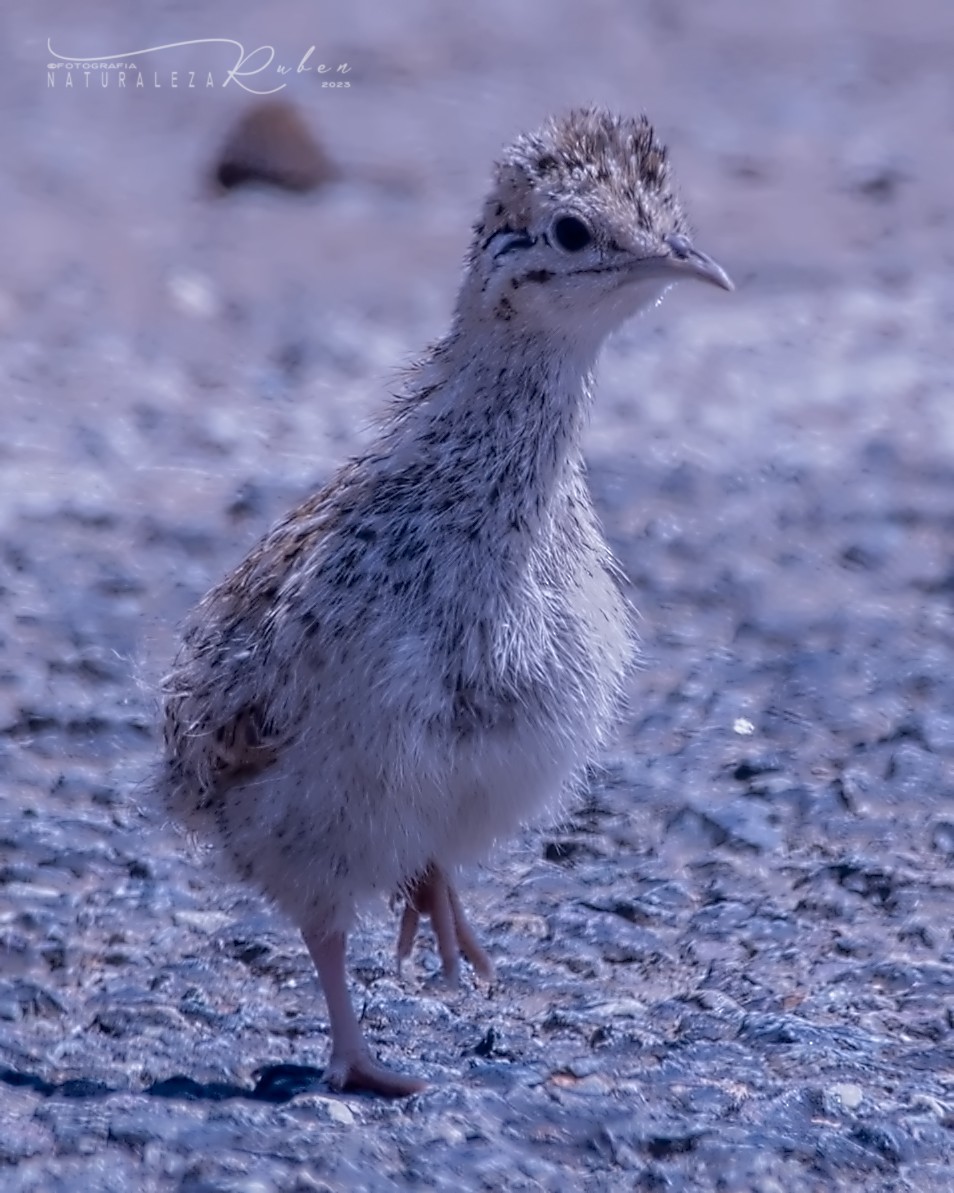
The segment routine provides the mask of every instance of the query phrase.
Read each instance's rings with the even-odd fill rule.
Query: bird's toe
[[[326,1084],[334,1091],[364,1091],[387,1097],[407,1097],[428,1088],[425,1081],[390,1069],[374,1060],[369,1054],[363,1052],[355,1054],[333,1054],[323,1074]]]

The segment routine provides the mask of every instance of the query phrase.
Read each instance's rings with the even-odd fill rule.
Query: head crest
[[[634,210],[639,224],[650,231],[657,213],[666,212],[669,224],[682,224],[682,210],[673,187],[666,148],[657,138],[646,116],[625,119],[600,108],[577,109],[560,118],[551,118],[538,131],[518,137],[504,152],[495,170],[495,185],[489,197],[484,222],[489,232],[512,221],[525,225],[530,222],[535,194],[545,195],[547,199],[601,200]]]

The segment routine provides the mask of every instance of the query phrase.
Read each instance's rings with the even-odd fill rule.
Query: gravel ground
[[[8,5],[0,97],[18,116],[3,127],[4,270],[0,282],[0,556],[0,1185],[11,1193],[180,1189],[184,1193],[417,1189],[805,1191],[843,1189],[928,1193],[954,1188],[954,492],[952,163],[954,12],[943,2],[810,4],[784,9],[744,0],[668,3],[485,3],[472,13],[358,3],[316,22],[309,5],[212,0],[202,21],[171,0],[136,9],[102,1]],[[329,1094],[320,1081],[327,1031],[316,980],[292,927],[252,895],[217,883],[207,862],[142,803],[155,743],[155,688],[183,613],[285,507],[359,443],[397,365],[441,331],[491,154],[519,128],[582,99],[651,112],[670,141],[702,244],[736,275],[738,294],[677,292],[607,349],[590,443],[592,485],[641,614],[643,657],[619,740],[562,824],[535,828],[468,878],[469,902],[500,970],[496,986],[445,992],[427,946],[399,983],[391,962],[396,918],[384,908],[353,938],[353,973],[369,1036],[384,1058],[429,1079],[429,1091],[400,1103]],[[46,85],[47,46],[86,55],[212,35],[352,65],[348,91],[321,89],[318,76],[292,75],[287,89],[340,171],[310,199],[251,189],[215,198],[205,184],[217,144],[254,99],[238,89],[173,90],[171,69],[224,72],[220,47],[187,47],[150,61],[166,85],[136,93]]]

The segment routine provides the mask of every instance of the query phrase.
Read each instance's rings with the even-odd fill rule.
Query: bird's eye
[[[552,226],[552,235],[558,247],[567,252],[575,253],[586,247],[592,241],[592,234],[589,228],[583,220],[576,216],[570,215],[564,215],[556,218]]]

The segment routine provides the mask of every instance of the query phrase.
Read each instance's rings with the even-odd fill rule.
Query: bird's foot
[[[392,1070],[374,1060],[367,1051],[355,1052],[333,1052],[323,1075],[324,1080],[334,1091],[365,1091],[388,1097],[405,1097],[423,1091],[428,1086],[425,1081]]]
[[[466,917],[456,890],[439,867],[433,863],[409,885],[405,893],[405,904],[397,942],[397,966],[400,973],[401,963],[411,952],[422,915],[430,918],[437,941],[444,977],[448,983],[456,985],[459,979],[459,962],[462,955],[480,976],[490,982],[494,977],[494,966],[489,956],[480,944]]]
[[[409,1096],[426,1088],[426,1082],[393,1071],[378,1063],[370,1054],[348,993],[345,967],[346,937],[343,931],[329,933],[307,924],[303,929],[303,936],[317,969],[327,1003],[331,1030],[331,1057],[323,1075],[325,1081],[334,1090],[362,1090],[390,1097]]]

